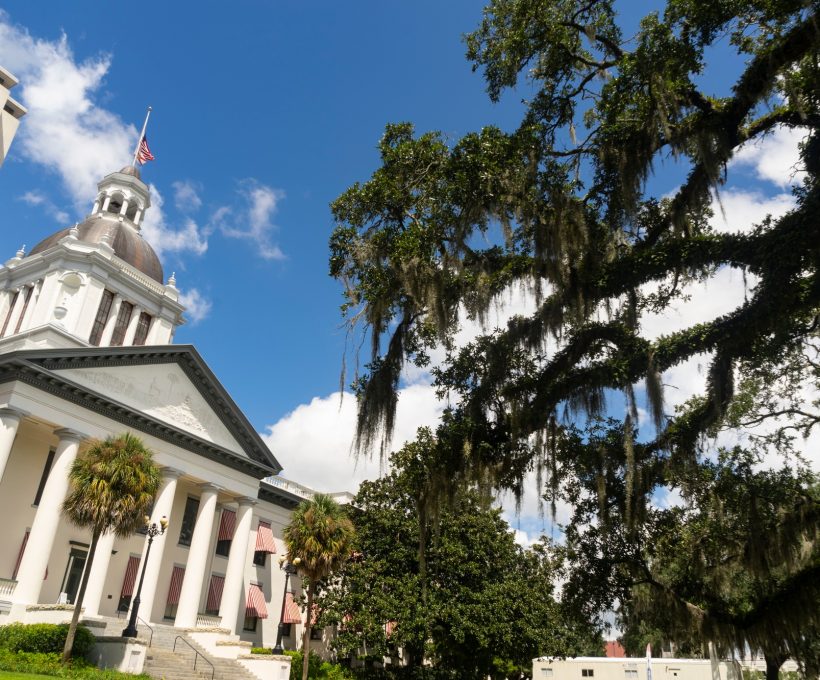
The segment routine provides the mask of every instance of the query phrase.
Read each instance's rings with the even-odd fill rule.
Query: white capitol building
[[[285,575],[277,561],[284,553],[282,534],[293,508],[312,491],[278,476],[282,467],[192,345],[172,345],[175,330],[185,320],[174,278],[165,279],[159,259],[140,233],[140,222],[150,206],[149,192],[137,169],[129,166],[102,179],[91,212],[83,222],[47,237],[28,253],[20,252],[0,266],[0,514],[4,519],[0,532],[0,625],[14,621],[63,621],[79,587],[91,534],[68,523],[60,513],[68,488],[68,471],[84,440],[129,432],[138,435],[153,452],[164,477],[151,514],[152,522],[168,517],[168,531],[153,540],[138,611],[141,621],[184,630],[218,629],[252,645],[274,647],[281,610],[285,612],[285,648],[297,648],[304,614],[292,600],[300,594],[299,578],[292,578],[285,593]],[[107,620],[128,611],[147,546],[147,537],[137,534],[123,540],[110,535],[102,537],[90,574],[82,618]]]

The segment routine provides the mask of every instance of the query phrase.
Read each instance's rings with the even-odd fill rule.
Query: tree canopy
[[[370,336],[369,365],[356,383],[359,406],[357,449],[368,452],[393,427],[401,371],[408,361],[427,367],[433,347],[451,349],[447,362],[434,368],[437,386],[454,404],[450,414],[470,455],[454,457],[464,470],[521,471],[522,461],[542,463],[563,417],[601,414],[609,390],[623,391],[630,406],[627,417],[636,420],[635,386],[645,386],[649,410],[659,430],[650,450],[674,463],[694,459],[699,436],[722,424],[737,398],[735,373],[776,372],[791,357],[816,378],[816,334],[820,291],[817,169],[820,164],[817,3],[804,0],[717,0],[708,3],[668,0],[663,11],[645,15],[635,36],[624,37],[613,0],[495,0],[486,7],[480,27],[466,38],[469,59],[483,72],[491,99],[526,80],[531,93],[520,127],[508,133],[492,126],[453,141],[437,131],[417,135],[410,123],[390,124],[380,142],[381,164],[369,181],[348,188],[331,206],[338,225],[331,239],[330,273],[345,285],[344,311],[352,332]],[[717,231],[708,225],[713,197],[730,176],[730,162],[741,148],[784,126],[803,131],[802,164],[806,174],[793,209],[778,219],[764,218],[750,232]],[[707,279],[722,267],[740,268],[753,282],[745,300],[733,311],[657,338],[647,336],[641,321],[685,296],[689,284]],[[484,318],[498,297],[518,285],[532,291],[535,310],[459,349],[452,345],[461,318]],[[707,389],[674,417],[664,410],[662,372],[700,354],[709,363]],[[646,181],[660,162],[675,162],[687,175],[671,196],[652,196]],[[711,56],[717,48],[737,52],[741,74],[729,82]],[[781,410],[810,427],[818,421],[816,411],[788,403]],[[763,395],[753,393],[751,403],[764,404]]]
[[[593,624],[570,617],[552,595],[557,571],[550,544],[538,544],[527,550],[515,544],[513,533],[498,509],[490,509],[474,491],[460,491],[432,518],[425,518],[419,511],[426,484],[425,465],[433,461],[436,443],[428,431],[420,430],[418,439],[391,456],[392,469],[381,480],[363,483],[356,498],[357,555],[335,577],[319,598],[322,624],[338,623],[339,631],[334,641],[339,656],[380,659],[402,652],[404,678],[420,676],[426,665],[428,677],[453,678],[504,678],[522,672],[529,675],[533,658],[541,655],[572,656],[585,653],[602,654],[603,643]]]
[[[353,382],[359,404],[356,447],[359,453],[386,452],[394,422],[402,372],[409,363],[430,369],[440,396],[448,399],[425,503],[434,505],[458,482],[520,491],[523,476],[534,468],[548,479],[549,499],[581,489],[577,504],[592,503],[598,514],[578,545],[592,554],[604,539],[632,556],[650,540],[686,541],[687,550],[718,540],[713,532],[740,531],[710,505],[723,477],[712,466],[718,441],[741,441],[756,471],[765,460],[800,466],[800,439],[812,435],[820,422],[820,183],[820,29],[817,0],[672,0],[643,17],[634,33],[625,33],[615,0],[490,0],[477,29],[466,37],[467,56],[484,77],[491,100],[516,91],[526,95],[523,119],[512,131],[489,126],[454,140],[437,131],[417,133],[411,123],[389,124],[379,144],[381,165],[367,182],[353,185],[331,205],[337,226],[331,238],[330,271],[345,286],[343,311],[356,346],[368,341],[368,366]],[[717,229],[711,222],[740,151],[786,128],[802,138],[791,209],[776,218],[762,214],[752,228]],[[668,334],[653,333],[650,322],[686,299],[693,289],[731,267],[748,285],[735,308],[714,318],[705,315]],[[517,288],[529,292],[533,309],[459,347],[455,337],[464,319],[483,321],[501,298]],[[817,497],[808,495],[804,513],[787,510],[763,530],[774,546],[795,545],[817,531]],[[673,411],[665,402],[665,372],[695,358],[707,365],[705,387]],[[793,576],[780,560],[759,573],[760,583],[776,590]],[[657,513],[657,498],[671,492],[681,494],[691,516]],[[650,182],[659,166],[674,166],[682,178],[670,193]],[[700,631],[728,644],[742,627],[708,620]],[[688,604],[709,611],[707,578],[700,594],[674,589]],[[603,560],[589,561],[604,583],[618,575]],[[627,404],[620,422],[601,425],[602,420],[621,399]],[[639,429],[638,397],[643,394],[653,428]],[[786,629],[761,623],[770,638],[799,640]],[[444,348],[447,359],[431,366],[432,353]],[[797,489],[782,477],[784,494]],[[615,532],[607,514],[622,522]],[[731,565],[751,567],[734,555]]]

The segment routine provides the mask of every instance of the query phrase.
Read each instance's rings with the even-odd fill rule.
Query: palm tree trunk
[[[100,534],[100,530],[94,529],[93,531],[87,559],[81,580],[80,587],[77,595],[72,618],[67,635],[62,657],[62,663],[68,662],[71,657],[71,653],[81,611],[83,601],[89,578]]]
[[[302,680],[308,680],[309,662],[309,653],[310,635],[312,624],[314,589],[314,580],[310,579],[308,583],[308,595],[306,621],[303,640],[303,646],[302,650],[303,654]]]

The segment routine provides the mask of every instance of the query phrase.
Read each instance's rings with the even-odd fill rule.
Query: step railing
[[[173,650],[174,653],[176,651],[177,641],[181,641],[194,651],[195,655],[193,669],[197,670],[197,662],[200,657],[209,665],[211,666],[212,671],[211,680],[214,680],[215,672],[214,664],[203,655],[189,642],[181,635],[177,635],[174,641]]]
[[[152,626],[151,626],[144,620],[141,617],[137,616],[137,621],[149,629],[150,632],[148,645],[149,649],[152,645],[154,630]]]
[[[0,578],[0,597],[11,597],[16,589],[17,581],[13,579]]]

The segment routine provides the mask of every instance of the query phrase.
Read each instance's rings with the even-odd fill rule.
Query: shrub
[[[272,648],[258,647],[253,647],[250,651],[251,654],[272,654],[273,652]]]
[[[24,652],[48,654],[53,653],[62,653],[68,630],[68,624],[24,624],[14,623],[0,627],[0,647],[13,652]],[[94,645],[94,636],[86,627],[78,626],[72,649],[72,656],[79,657],[84,657]]]
[[[302,674],[303,655],[301,651],[287,651],[286,649],[285,654],[291,657],[291,663],[290,680],[301,680]],[[322,677],[320,674],[320,668],[322,664],[322,660],[315,652],[311,652],[309,656],[309,666],[308,677],[317,679]]]
[[[71,680],[152,680],[146,675],[134,675],[122,673],[114,670],[105,670],[99,669],[82,659],[74,659],[67,665],[61,664],[61,653],[46,653],[12,652],[6,649],[0,648],[0,671],[54,676]]]

